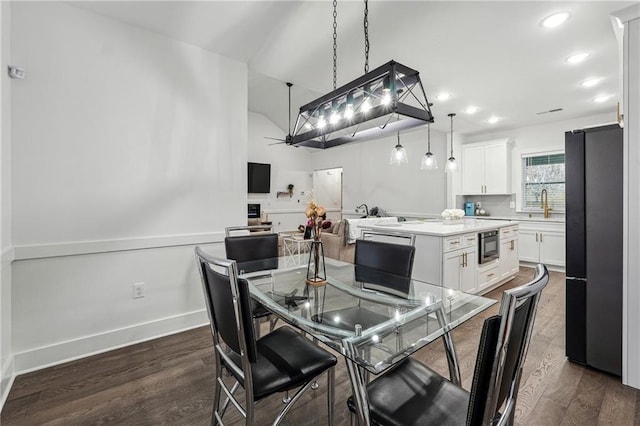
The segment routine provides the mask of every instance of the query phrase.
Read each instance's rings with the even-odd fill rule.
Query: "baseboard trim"
[[[547,266],[548,270],[558,272],[565,273],[566,271],[564,266],[553,265],[549,264],[544,264]],[[538,263],[533,262],[523,261],[521,261],[523,260],[519,261],[520,266],[525,267],[531,268],[535,268]]]
[[[9,355],[8,359],[4,363],[2,367],[0,379],[0,410],[1,412],[7,399],[11,388],[16,377],[15,370],[15,364],[13,355]]]
[[[217,243],[224,241],[224,232],[189,234],[120,239],[56,243],[52,244],[44,244],[15,246],[11,249],[12,253],[12,260],[22,260],[79,255],[123,251],[201,244]]]
[[[206,310],[200,310],[147,322],[66,341],[21,352],[14,353],[15,363],[15,375],[23,374],[113,350],[200,327],[209,323]]]

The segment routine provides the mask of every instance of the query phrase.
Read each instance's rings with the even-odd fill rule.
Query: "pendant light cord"
[[[427,124],[428,130],[428,153],[431,153],[430,146],[430,123]]]
[[[369,72],[369,53],[370,47],[368,31],[369,24],[368,19],[368,0],[364,0],[364,23],[363,21],[364,29],[364,33],[365,55],[365,61],[364,70],[365,74]]]
[[[335,90],[337,87],[337,0],[334,0],[333,3],[333,89]]]
[[[453,113],[451,113],[447,115],[449,115],[451,120],[451,148],[450,157],[453,158],[453,117],[457,114]]]

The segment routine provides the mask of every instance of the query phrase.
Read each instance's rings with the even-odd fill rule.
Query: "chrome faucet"
[[[548,194],[547,189],[542,189],[541,194],[541,207],[543,210],[544,214],[544,218],[549,218],[549,212],[554,209],[549,207],[548,202]]]
[[[358,212],[358,208],[359,209],[363,207],[365,208],[365,212],[366,216],[369,216],[369,210],[367,205],[363,203],[363,204],[360,205],[356,207],[356,212]]]

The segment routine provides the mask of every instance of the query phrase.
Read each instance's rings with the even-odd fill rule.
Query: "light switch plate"
[[[515,209],[515,202],[511,201],[509,204],[509,206],[511,209]]]

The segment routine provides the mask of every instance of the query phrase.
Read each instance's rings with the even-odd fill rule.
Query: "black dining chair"
[[[354,270],[355,280],[361,284],[363,288],[384,292],[395,296],[408,297],[415,254],[415,246],[385,242],[360,239],[356,240]],[[361,306],[359,302],[358,305],[334,311],[324,313],[322,317],[334,322],[333,318],[339,317],[341,327],[353,330],[358,323],[363,330],[387,320],[391,317]]]
[[[225,246],[226,258],[237,261],[238,270],[248,273],[262,270],[266,271],[278,268],[278,235],[274,233],[270,233],[271,229],[270,225],[263,226],[246,226],[230,227],[226,228]],[[254,327],[258,339],[260,335],[260,321],[264,318],[269,318],[269,330],[273,332],[277,319],[276,317],[271,317],[271,312],[258,302],[252,301],[252,316],[254,320]],[[256,233],[250,232],[244,235],[232,235],[232,231],[252,231],[258,229],[264,232]]]
[[[371,424],[388,426],[437,425],[513,425],[516,401],[521,374],[530,341],[538,303],[542,291],[549,281],[549,275],[546,266],[540,264],[536,266],[533,280],[527,284],[504,292],[502,298],[499,314],[486,319],[483,326],[470,393],[456,385],[413,358],[408,358],[390,371],[369,383],[367,387],[367,394]],[[352,413],[356,413],[356,406],[351,396],[347,402]]]
[[[199,247],[195,251],[197,264],[201,277],[214,345],[216,368],[216,377],[212,424],[223,424],[222,418],[230,401],[246,419],[246,425],[252,425],[256,417],[255,406],[257,402],[270,395],[299,388],[295,394],[281,410],[272,424],[278,425],[292,406],[311,385],[315,378],[327,371],[328,424],[333,424],[333,409],[334,367],[337,361],[335,356],[316,345],[288,326],[281,327],[257,340],[252,325],[249,288],[246,280],[238,279],[236,261],[212,257]],[[223,380],[223,370],[227,370],[236,381],[230,389]],[[244,388],[245,400],[244,408],[235,395],[239,387]],[[220,405],[221,392],[228,398]]]

